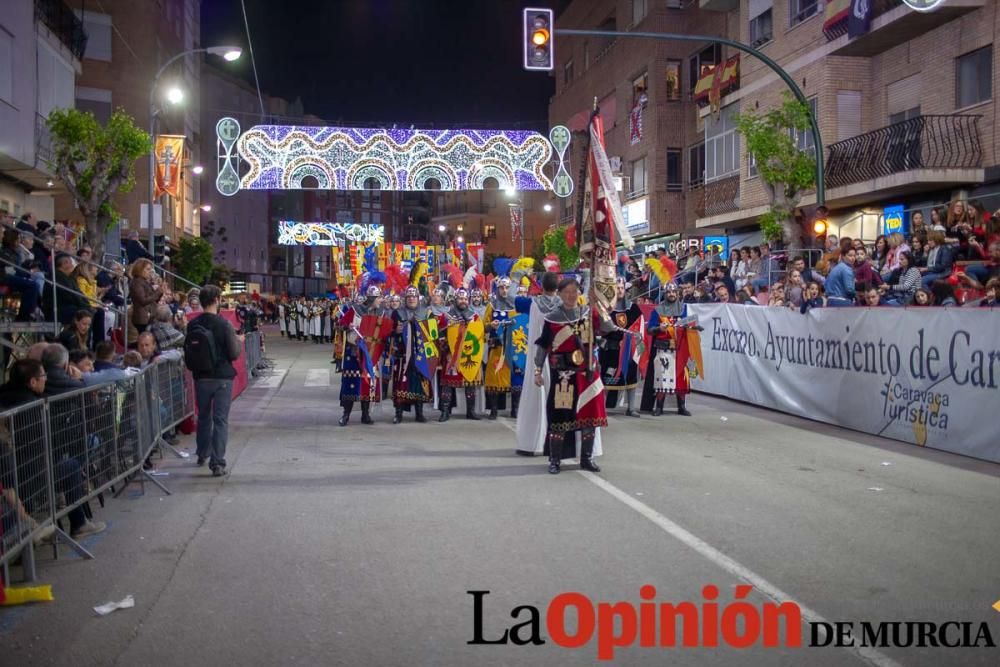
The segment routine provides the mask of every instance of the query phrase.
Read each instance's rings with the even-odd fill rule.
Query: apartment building
[[[51,220],[55,217],[54,195],[62,189],[49,163],[51,157],[50,138],[45,120],[53,109],[74,107],[74,80],[81,67],[80,59],[88,41],[83,24],[62,0],[6,0],[0,15],[0,210],[15,216],[32,213],[40,220]]]
[[[787,70],[803,91],[818,119],[826,158],[826,198],[834,233],[870,239],[879,233],[885,207],[902,205],[906,210],[923,209],[959,196],[981,199],[990,208],[1000,207],[1000,159],[995,138],[997,73],[997,0],[948,0],[931,12],[916,12],[900,0],[871,0],[868,26],[859,21],[849,27],[851,2],[842,0],[699,0],[700,9],[726,16],[727,36],[756,46]],[[705,155],[704,188],[710,205],[699,213],[694,225],[705,234],[750,229],[769,203],[744,142],[734,130],[732,120],[737,113],[768,110],[779,104],[786,87],[770,69],[752,57],[741,57],[738,85],[721,96],[720,109],[701,108],[698,122],[704,126]],[[816,151],[811,135],[804,133],[796,138],[803,150]],[[816,201],[811,192],[801,200],[807,219]]]
[[[75,101],[77,107],[93,112],[100,121],[106,120],[114,110],[121,108],[142,128],[150,127],[149,99],[154,78],[162,65],[176,54],[201,47],[200,32],[201,0],[164,0],[137,2],[133,0],[102,0],[98,3],[85,3],[73,11],[82,22],[88,38],[76,82]],[[200,163],[201,126],[200,103],[200,78],[202,54],[193,54],[180,59],[161,75],[154,100],[157,108],[156,134],[186,135],[185,168],[182,172],[181,197],[164,196],[161,216],[154,215],[155,231],[175,241],[184,234],[198,235],[202,180],[191,169]],[[150,179],[148,160],[140,158],[135,165],[136,185],[131,192],[117,195],[115,203],[123,219],[122,229],[146,229],[142,212],[149,199],[148,186]],[[70,197],[64,195],[56,200],[56,217],[70,219],[80,218]],[[182,104],[171,105],[166,102],[165,90],[174,85],[185,93]]]
[[[545,231],[559,222],[559,200],[549,191],[527,191],[507,192],[494,187],[482,190],[428,193],[436,197],[436,212],[431,221],[432,239],[456,240],[459,236],[468,243],[485,243],[485,252],[495,255],[518,257],[523,253],[531,256],[541,243]],[[512,230],[511,207],[520,207],[523,233],[515,238]]]
[[[570,152],[574,181],[578,178],[587,123],[596,98],[604,124],[606,148],[614,170],[621,177],[623,205],[630,230],[637,239],[662,245],[695,228],[695,219],[706,208],[704,177],[703,124],[697,110],[709,101],[705,83],[719,65],[729,73],[724,89],[737,87],[739,70],[726,62],[730,55],[714,44],[683,41],[658,41],[636,38],[555,37],[556,92],[549,105],[550,125],[566,125],[574,134]],[[678,0],[574,0],[556,20],[556,28],[563,28],[724,35],[730,22],[735,31],[736,19],[725,12],[703,11],[695,3]],[[560,204],[560,219],[567,222],[573,219],[573,198]]]

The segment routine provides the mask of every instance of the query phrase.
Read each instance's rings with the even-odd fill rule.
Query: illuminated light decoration
[[[318,189],[363,190],[372,178],[381,190],[425,190],[435,180],[440,190],[484,190],[487,179],[494,178],[501,189],[532,190],[552,190],[552,183],[543,170],[553,157],[552,144],[542,135],[531,131],[380,129],[263,125],[255,126],[239,136],[233,144],[233,129],[239,126],[233,119],[222,119],[217,126],[227,133],[220,136],[220,176],[220,193],[230,196],[240,189],[253,190],[302,189],[307,178],[314,179]],[[246,171],[233,189],[233,175]],[[245,170],[238,169],[245,162]]]
[[[384,226],[377,224],[336,223],[326,222],[300,222],[283,220],[278,222],[278,245],[324,246],[339,246],[345,242],[363,243],[367,244],[374,243],[380,244],[384,242]]]

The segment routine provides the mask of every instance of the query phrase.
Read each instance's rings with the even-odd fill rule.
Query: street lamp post
[[[153,145],[150,151],[149,162],[148,205],[147,215],[148,249],[149,254],[155,256],[154,223],[153,219],[154,201],[155,159],[155,120],[159,112],[155,107],[155,96],[158,82],[161,75],[175,62],[185,56],[197,53],[207,53],[220,56],[230,62],[237,60],[242,54],[242,47],[230,46],[218,46],[186,50],[175,55],[160,67],[153,80],[149,98],[149,135]],[[175,97],[171,101],[179,104],[180,97]]]

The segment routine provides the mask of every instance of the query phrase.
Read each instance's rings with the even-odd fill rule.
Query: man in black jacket
[[[228,437],[228,416],[231,404],[233,384],[237,372],[231,363],[239,358],[244,338],[242,334],[238,336],[230,323],[218,315],[220,290],[216,285],[206,285],[201,289],[200,300],[204,312],[189,323],[189,332],[196,323],[211,332],[215,347],[214,355],[215,365],[211,371],[194,372],[198,412],[197,429],[197,459],[199,467],[208,459],[213,476],[223,476],[226,472],[225,455]]]
[[[64,326],[69,324],[80,309],[88,309],[90,305],[87,298],[79,293],[79,287],[72,274],[75,267],[73,258],[66,254],[60,254],[55,258],[56,266],[55,279],[59,287],[55,303],[53,303],[53,290],[51,285],[46,285],[43,291],[43,310],[47,318],[53,318],[55,312],[56,319]]]

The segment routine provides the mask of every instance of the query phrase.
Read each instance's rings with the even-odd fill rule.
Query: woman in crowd
[[[824,295],[822,286],[816,282],[811,282],[807,285],[804,298],[799,311],[804,314],[813,308],[819,308],[826,307],[827,303]]]
[[[804,300],[804,294],[805,288],[800,271],[796,269],[790,269],[786,280],[785,293],[789,307],[800,308]]]
[[[70,352],[77,350],[86,350],[90,349],[90,337],[91,327],[93,320],[90,312],[86,310],[82,309],[77,311],[71,323],[66,326],[60,334],[57,341],[62,344]]]
[[[762,277],[763,267],[762,252],[758,246],[752,246],[750,249],[750,260],[747,268],[747,272],[746,276],[747,280],[747,284],[752,284],[753,280]]]
[[[94,346],[106,339],[105,315],[103,307],[103,297],[109,288],[98,286],[97,277],[97,271],[95,265],[85,261],[81,261],[72,272],[76,281],[78,290],[86,296],[93,314],[92,341]]]
[[[905,251],[899,254],[899,268],[891,273],[884,284],[879,288],[889,304],[894,305],[906,305],[912,302],[915,293],[921,284],[920,272],[912,263],[912,254]]]
[[[910,233],[917,233],[922,231],[926,231],[926,227],[923,213],[920,211],[916,211],[911,215],[910,228]]]
[[[931,285],[931,292],[934,298],[934,302],[940,306],[955,306],[959,305],[957,301],[954,286],[949,282],[945,280],[938,280]]]
[[[961,200],[954,200],[949,206],[945,223],[945,232],[950,235],[958,223],[966,219],[967,212],[965,203]]]
[[[732,248],[730,254],[728,264],[726,268],[726,275],[735,283],[736,278],[735,274],[739,265],[740,257],[740,250],[736,248]]]
[[[928,250],[926,267],[920,269],[923,287],[929,287],[933,282],[947,277],[951,272],[954,261],[951,247],[946,242],[944,232],[934,232],[928,236],[927,244]]]
[[[155,274],[154,266],[148,259],[140,258],[131,266],[131,274],[130,295],[132,303],[132,315],[131,320],[139,334],[145,332],[151,320],[156,306],[163,295],[163,291]]]
[[[894,232],[887,237],[888,252],[885,263],[879,270],[883,280],[899,267],[899,257],[901,253],[910,251],[910,247],[906,242],[904,236],[898,232]]]
[[[925,236],[933,231],[945,231],[945,221],[947,218],[946,208],[942,207],[938,207],[931,209],[930,220],[930,224],[926,226],[926,230],[913,230],[914,233],[921,233]]]
[[[879,235],[876,239],[872,253],[870,258],[871,264],[875,270],[881,274],[885,265],[887,264],[890,251],[889,238],[885,235]]]
[[[919,307],[927,307],[932,305],[933,297],[930,291],[927,288],[921,287],[915,291],[912,305]]]
[[[912,266],[919,268],[926,267],[926,256],[925,249],[926,237],[922,234],[915,234],[909,240],[910,251],[913,261]]]
[[[749,249],[744,247],[739,249],[739,261],[731,276],[737,290],[740,290],[747,283],[750,266],[750,253]]]

